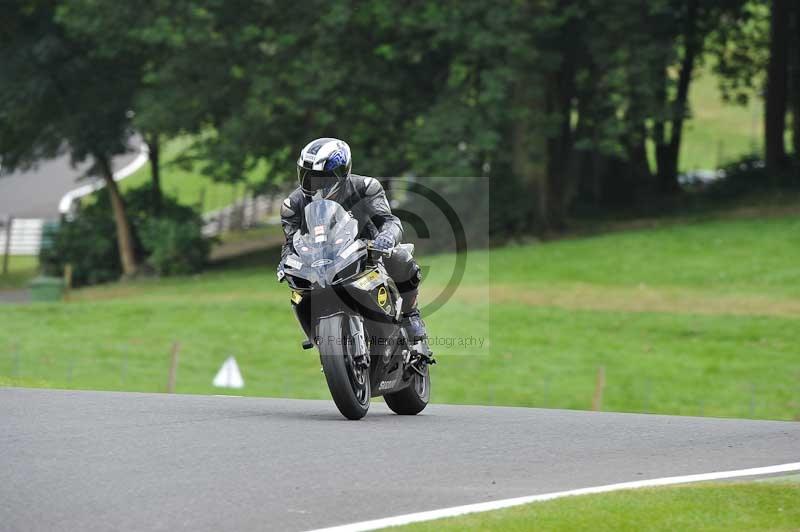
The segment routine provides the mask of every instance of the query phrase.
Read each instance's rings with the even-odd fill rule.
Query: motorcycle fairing
[[[356,346],[366,345],[370,358],[370,380],[372,397],[396,392],[408,386],[410,381],[404,370],[408,349],[408,339],[399,324],[400,297],[398,289],[380,261],[362,273],[356,269],[352,274],[336,277],[354,264],[362,264],[367,253],[366,245],[357,239],[358,222],[337,203],[329,200],[314,200],[307,205],[304,212],[304,232],[296,232],[293,242],[296,253],[288,256],[285,262],[286,272],[293,289],[291,299],[293,308],[300,324],[311,342],[316,335],[316,325],[321,317],[344,313],[348,318],[343,320],[349,330],[347,341]],[[293,281],[296,277],[311,283],[306,287],[296,286]]]

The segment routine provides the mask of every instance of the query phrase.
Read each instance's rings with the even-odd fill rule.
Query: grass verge
[[[789,531],[800,529],[800,485],[787,483],[749,483],[709,484],[613,492],[605,494],[578,496],[537,503],[491,512],[481,513],[386,529],[413,532],[435,531],[488,530],[518,531],[539,530],[579,531],[588,530],[631,531],[662,531],[685,530],[706,531],[755,530]]]
[[[13,255],[9,257],[9,270],[7,274],[2,274],[2,270],[0,270],[0,290],[9,290],[25,288],[30,280],[36,276],[38,269],[38,257],[20,256]],[[0,269],[2,267],[4,257],[0,254]]]

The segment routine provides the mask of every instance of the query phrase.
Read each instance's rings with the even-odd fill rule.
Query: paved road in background
[[[58,204],[65,193],[89,181],[77,181],[88,168],[88,164],[81,165],[77,168],[71,168],[68,155],[59,158],[43,162],[29,171],[8,174],[0,173],[0,217],[11,215],[22,218],[37,218],[54,219],[59,217]],[[136,151],[114,159],[113,164],[115,171],[122,168],[135,159],[139,152]],[[138,150],[138,140],[132,149]]]
[[[377,403],[362,422],[343,420],[331,402],[227,397],[13,389],[0,389],[0,529],[11,530],[303,530],[463,504],[634,480],[772,465],[800,461],[800,423],[716,419],[512,408],[432,405],[418,417],[399,417]]]

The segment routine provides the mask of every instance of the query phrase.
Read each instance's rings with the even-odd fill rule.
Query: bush
[[[72,264],[72,277],[74,286],[91,285],[115,280],[121,275],[121,266],[116,244],[115,226],[110,213],[105,211],[101,201],[86,208],[74,220],[48,227],[43,236],[49,245],[42,246],[40,253],[40,263],[44,274],[57,276],[61,275],[66,264]]]
[[[123,197],[132,230],[137,261],[152,272],[161,275],[173,275],[199,271],[206,262],[212,242],[201,234],[202,218],[194,209],[178,204],[173,197],[163,195],[161,208],[157,218],[152,215],[150,184],[128,191]],[[104,188],[92,202],[84,205],[73,219],[46,230],[45,239],[48,244],[40,251],[40,260],[45,274],[60,275],[67,263],[72,265],[73,286],[89,285],[112,281],[119,278],[122,272],[118,251],[116,232],[109,195]]]
[[[189,222],[183,222],[165,218],[157,218],[145,221],[140,228],[140,234],[144,247],[149,253],[147,260],[148,265],[159,275],[177,275],[193,273],[199,271],[206,262],[211,246],[211,241],[203,237],[200,224]]]
[[[788,161],[785,169],[779,172],[769,172],[761,158],[754,156],[748,156],[726,166],[722,169],[725,177],[713,183],[706,189],[711,197],[737,197],[760,191],[782,189],[788,189],[800,187],[800,162],[793,158]]]

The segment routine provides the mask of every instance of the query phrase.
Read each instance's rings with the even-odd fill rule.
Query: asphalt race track
[[[602,413],[516,408],[432,405],[419,417],[399,417],[378,402],[364,420],[352,423],[341,418],[332,402],[228,397],[13,389],[0,389],[0,528],[4,530],[301,530],[498,499],[652,478],[800,462],[800,423]]]
[[[35,218],[56,219],[60,215],[58,208],[61,198],[69,191],[90,181],[79,180],[89,167],[89,163],[84,163],[75,168],[70,164],[69,157],[65,155],[55,159],[43,161],[30,170],[6,174],[0,172],[0,217],[7,215],[23,218]],[[115,171],[121,169],[135,159],[140,141],[134,137],[130,153],[113,159],[113,167]]]

